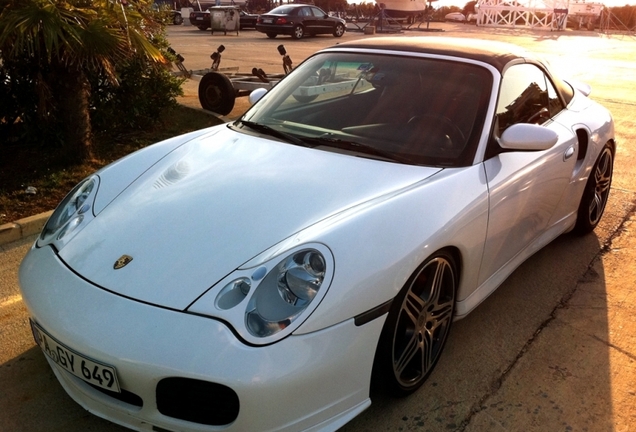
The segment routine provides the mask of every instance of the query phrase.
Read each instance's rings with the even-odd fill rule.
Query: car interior
[[[455,66],[448,62],[419,62],[423,67],[417,68],[404,62],[374,62],[373,67],[361,72],[358,77],[348,78],[339,75],[337,66],[331,66],[332,72],[317,71],[314,83],[318,86],[323,86],[343,80],[364,80],[366,85],[356,83],[350,93],[334,95],[327,92],[313,97],[287,99],[293,103],[281,104],[272,116],[289,124],[315,126],[317,131],[355,141],[360,141],[409,158],[415,163],[429,164],[433,158],[438,165],[460,166],[470,162],[474,154],[475,139],[482,131],[475,131],[475,126],[483,122],[491,86],[485,74],[474,67]]]

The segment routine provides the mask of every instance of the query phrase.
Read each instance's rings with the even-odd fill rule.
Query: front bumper
[[[292,336],[269,346],[253,347],[242,344],[227,326],[216,320],[157,307],[115,295],[78,277],[59,260],[50,247],[32,248],[20,267],[20,282],[24,300],[34,320],[58,341],[83,355],[115,367],[121,388],[141,398],[141,406],[132,405],[100,392],[47,358],[59,381],[72,398],[92,413],[134,430],[152,430],[153,425],[168,430],[191,431],[259,431],[334,430],[346,423],[370,405],[369,390],[371,370],[377,342],[385,316],[359,327],[355,326],[352,319],[327,329],[300,336]],[[164,415],[157,408],[157,385],[162,379],[175,377],[206,381],[227,386],[235,392],[240,403],[238,415],[232,423],[219,426],[209,426]]]

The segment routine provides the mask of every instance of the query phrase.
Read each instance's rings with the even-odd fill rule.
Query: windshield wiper
[[[302,146],[307,146],[307,143],[303,140],[295,136],[271,127],[267,125],[246,120],[240,119],[236,121],[241,123],[241,124],[259,132],[278,138],[279,138],[291,143]]]
[[[399,156],[392,152],[385,151],[369,145],[353,141],[336,138],[328,134],[318,137],[308,137],[300,138],[291,134],[278,130],[267,125],[246,120],[239,119],[237,122],[252,129],[265,134],[282,139],[293,144],[306,147],[326,146],[356,152],[367,155],[371,155],[379,157],[385,160],[410,164],[414,162],[409,158]]]
[[[399,156],[393,152],[385,151],[369,145],[353,141],[333,137],[328,135],[314,138],[306,138],[306,140],[316,146],[320,145],[343,149],[369,155],[377,156],[390,161],[405,163],[412,163],[412,159]]]

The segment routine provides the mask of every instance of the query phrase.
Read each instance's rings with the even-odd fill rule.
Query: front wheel
[[[175,14],[173,18],[173,24],[176,25],[182,25],[183,23],[183,18],[181,14]]]
[[[576,225],[574,231],[579,234],[585,234],[591,232],[598,224],[602,216],[609,197],[610,188],[613,174],[613,167],[614,153],[611,145],[607,143],[602,150],[590,174],[578,209]]]
[[[333,34],[333,36],[337,37],[341,37],[343,36],[345,32],[345,28],[344,25],[340,24],[337,24],[335,28]]]
[[[302,25],[296,25],[293,30],[292,34],[292,38],[295,39],[301,39],[304,35],[304,29]]]
[[[388,391],[397,396],[406,396],[417,390],[427,379],[439,359],[449,333],[455,308],[455,296],[459,280],[457,266],[454,257],[446,251],[439,251],[426,260],[416,271],[394,300],[382,332],[376,353],[373,371],[373,386]]]

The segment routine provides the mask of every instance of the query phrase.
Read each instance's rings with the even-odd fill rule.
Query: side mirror
[[[500,146],[504,149],[510,150],[531,151],[536,151],[547,150],[556,144],[558,140],[557,133],[545,127],[533,124],[520,123],[511,126],[506,129],[498,140]]]
[[[584,94],[585,96],[589,96],[591,93],[592,89],[590,85],[586,83],[574,80],[567,80],[568,85],[569,84],[577,90]]]
[[[266,94],[268,90],[264,88],[259,88],[254,90],[250,93],[248,98],[250,105],[253,105],[258,101]]]

